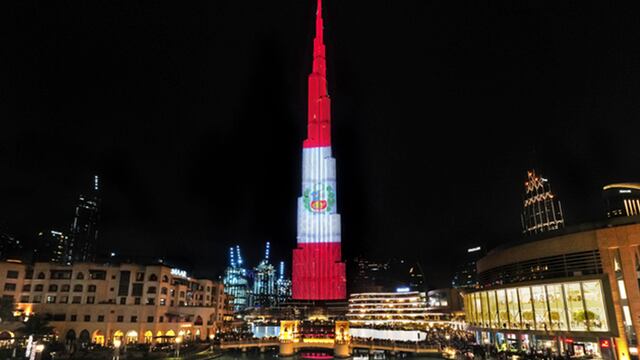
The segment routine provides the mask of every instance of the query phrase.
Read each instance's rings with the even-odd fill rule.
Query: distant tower
[[[530,170],[527,174],[528,178],[525,184],[525,193],[523,203],[523,211],[521,218],[523,233],[528,235],[532,235],[559,229],[564,227],[564,218],[560,201],[555,196],[552,192],[549,181],[541,176],[536,174],[534,170]]]
[[[605,210],[607,218],[640,216],[640,183],[619,183],[617,184],[610,184],[603,187],[603,197],[605,206]]]
[[[284,303],[291,299],[292,293],[292,286],[291,279],[285,276],[285,264],[282,260],[279,265],[278,278],[276,282],[277,294],[277,301],[279,304]]]
[[[339,300],[346,299],[346,271],[341,252],[341,218],[337,210],[336,161],[332,155],[331,138],[331,122],[330,99],[327,86],[325,50],[323,39],[322,1],[318,0],[312,71],[308,79],[308,114],[307,139],[303,141],[302,164],[302,195],[298,200],[297,237],[297,247],[293,250],[292,283],[293,300]]]
[[[463,256],[459,256],[458,259],[460,262],[458,269],[455,273],[452,282],[452,286],[453,288],[466,290],[478,288],[477,269],[477,261],[487,253],[482,246],[474,246],[466,250],[466,254]]]
[[[270,246],[270,242],[266,243],[265,255],[264,259],[254,268],[253,299],[252,304],[255,306],[263,307],[276,305],[276,271],[273,265],[269,262]]]
[[[230,248],[229,257],[230,263],[225,272],[223,281],[225,293],[232,296],[232,305],[234,312],[242,311],[247,307],[248,303],[249,290],[248,286],[247,271],[242,266],[243,261],[240,252],[240,247],[236,246],[234,251],[234,247]]]
[[[96,174],[93,179],[93,182],[88,192],[80,195],[75,211],[75,215],[73,223],[71,227],[71,241],[72,245],[69,250],[69,253],[65,255],[73,260],[71,262],[91,262],[95,260],[97,242],[98,240],[98,226],[100,211],[99,178]]]
[[[38,233],[38,245],[36,248],[38,252],[35,260],[38,261],[48,262],[67,265],[71,265],[73,261],[72,256],[72,242],[68,234],[55,230],[51,230]]]

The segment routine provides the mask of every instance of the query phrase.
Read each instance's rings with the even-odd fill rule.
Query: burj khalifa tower
[[[294,300],[340,300],[346,298],[346,272],[341,253],[341,220],[337,210],[336,171],[335,160],[332,156],[331,139],[331,122],[330,99],[327,88],[325,48],[323,40],[322,0],[318,0],[316,19],[316,36],[314,40],[313,67],[308,80],[308,130],[307,139],[303,142],[302,165],[302,196],[298,198],[297,219],[297,248],[293,250],[292,295]]]

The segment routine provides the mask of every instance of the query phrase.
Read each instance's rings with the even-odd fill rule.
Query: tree
[[[10,321],[14,320],[14,316],[15,306],[13,297],[3,297],[1,298],[0,299],[0,322],[3,322]]]
[[[39,315],[35,315],[28,318],[28,319],[21,328],[16,330],[25,336],[33,335],[36,339],[44,336],[53,334],[53,327],[49,326],[49,322],[45,319]]]
[[[587,321],[587,317],[590,322],[600,319],[599,318],[594,312],[593,312],[589,310],[585,311],[579,310],[581,311],[574,312],[573,316],[575,321],[582,322],[583,322]]]

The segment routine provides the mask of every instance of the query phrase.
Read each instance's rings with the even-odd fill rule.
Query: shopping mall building
[[[574,228],[566,228],[545,237],[534,238],[495,249],[478,261],[477,266],[480,289],[467,292],[464,296],[466,316],[469,327],[476,332],[478,340],[486,344],[494,344],[499,348],[532,349],[597,357],[622,360],[637,359],[640,305],[640,218],[617,218],[607,222]]]
[[[213,335],[222,326],[225,315],[230,311],[227,297],[220,282],[189,277],[184,271],[162,265],[78,263],[70,266],[47,263],[26,264],[12,261],[0,262],[0,295],[4,298],[12,298],[22,316],[29,316],[34,313],[47,319],[60,340],[78,340],[84,343],[110,344],[115,339],[130,343],[152,343],[173,341],[177,338],[187,341],[197,339],[203,340]],[[19,323],[3,322],[0,326],[0,334],[12,336]]]

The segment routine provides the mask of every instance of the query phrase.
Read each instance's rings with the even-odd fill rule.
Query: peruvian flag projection
[[[330,131],[331,127],[330,98],[327,89],[325,47],[323,40],[322,0],[318,0],[316,23],[316,35],[314,42],[313,69],[308,81],[308,135],[303,144],[302,165],[302,196],[298,199],[297,220],[297,248],[293,250],[292,295],[294,300],[338,300],[346,298],[346,276],[345,265],[341,256],[341,225],[340,216],[337,211],[336,177],[335,160],[332,156]]]

